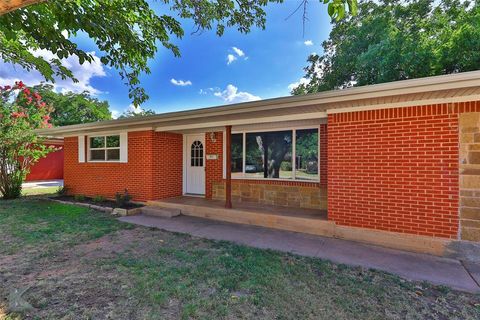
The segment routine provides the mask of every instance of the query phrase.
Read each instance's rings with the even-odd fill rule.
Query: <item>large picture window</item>
[[[231,159],[232,157],[231,168],[232,176],[235,177],[242,177],[243,173],[243,134],[232,134],[231,145]]]
[[[109,136],[95,136],[89,138],[89,161],[120,161],[120,135],[111,135]]]
[[[232,138],[231,151],[232,155],[231,168],[233,178],[262,179],[289,179],[319,181],[318,168],[318,156],[319,152],[318,137],[318,128],[312,129],[297,129],[277,131],[255,132],[245,132],[232,134]]]
[[[296,148],[295,146],[296,159],[295,164],[296,162],[295,178],[301,180],[319,180],[319,165],[318,161],[319,157],[318,129],[307,129],[303,130],[296,130]]]

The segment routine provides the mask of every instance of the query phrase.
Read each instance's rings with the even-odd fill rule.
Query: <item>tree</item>
[[[58,93],[53,90],[53,86],[49,84],[43,84],[32,87],[32,89],[40,94],[46,103],[54,108],[51,114],[51,123],[55,126],[60,126],[78,124],[113,119],[109,107],[109,103],[106,101],[101,101],[96,98],[91,97],[89,93],[85,91],[81,93],[75,93],[71,92],[65,93]]]
[[[128,110],[122,113],[118,118],[118,119],[122,119],[126,118],[144,116],[155,115],[156,113],[154,110],[150,109],[143,109],[139,110]]]
[[[5,199],[12,199],[21,196],[22,183],[29,171],[30,166],[56,148],[45,146],[42,139],[36,136],[33,130],[42,128],[51,127],[50,118],[51,108],[44,102],[39,94],[25,87],[22,82],[18,82],[13,86],[0,87],[0,195]],[[16,93],[19,89],[20,93],[15,100]]]
[[[336,22],[327,41],[323,43],[324,55],[312,54],[307,60],[309,64],[305,69],[306,82],[293,89],[292,94],[303,94],[348,87],[460,72],[480,69],[480,1],[471,2],[455,0],[444,0],[439,3],[429,0],[381,0],[360,3],[358,15]]]
[[[197,32],[214,29],[219,36],[223,35],[225,27],[235,27],[242,33],[249,33],[252,27],[265,28],[266,19],[264,8],[268,3],[279,3],[285,0],[197,0],[193,1],[175,0],[164,0],[165,6],[169,6],[172,15],[165,14],[157,15],[152,9],[146,0],[83,0],[71,1],[51,0],[47,1],[15,0],[11,6],[1,7],[0,18],[0,56],[4,61],[18,64],[27,70],[36,69],[49,81],[54,81],[54,76],[76,80],[72,72],[61,63],[61,59],[70,56],[77,56],[81,64],[93,61],[93,55],[79,48],[71,37],[83,32],[92,39],[103,54],[100,59],[102,63],[117,70],[129,89],[129,96],[135,106],[142,103],[149,97],[140,85],[139,77],[143,73],[149,74],[151,70],[147,62],[156,55],[159,44],[168,49],[176,56],[180,55],[179,49],[171,40],[171,36],[180,38],[185,34],[181,24],[174,16],[193,20]],[[339,19],[344,16],[346,11],[356,13],[356,0],[320,0],[328,5],[328,11],[331,17]],[[54,57],[48,60],[35,52],[40,49],[45,49],[53,53]],[[309,0],[304,0],[300,2],[305,8]]]

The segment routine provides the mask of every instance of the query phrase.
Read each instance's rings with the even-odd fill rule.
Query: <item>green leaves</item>
[[[356,15],[357,13],[357,1],[355,0],[324,0],[323,2],[324,4],[328,4],[328,13],[333,20],[334,18],[337,22],[338,21],[342,19],[345,18],[347,10],[352,15]]]
[[[38,93],[32,91],[21,82],[18,82],[11,86],[0,87],[0,195],[4,198],[15,198],[20,196],[22,183],[26,175],[29,171],[31,165],[55,149],[54,148],[43,144],[43,139],[37,137],[34,131],[36,129],[50,127],[50,116],[51,108],[47,106]]]
[[[54,110],[51,114],[53,126],[60,126],[69,125],[92,122],[111,119],[111,115],[108,102],[99,100],[90,96],[89,92],[75,93],[71,92],[65,93],[56,93],[53,89],[52,85],[43,84],[33,87],[36,92],[40,93],[46,103],[54,108]]]
[[[49,81],[54,82],[54,77],[75,79],[71,71],[61,64],[61,59],[74,55],[78,57],[81,64],[93,61],[93,55],[78,48],[71,38],[64,36],[65,32],[70,36],[83,33],[92,39],[102,54],[100,59],[103,64],[117,70],[128,88],[130,98],[135,105],[139,105],[149,98],[141,86],[139,78],[142,74],[150,74],[148,60],[154,58],[160,45],[171,51],[174,56],[180,56],[180,50],[173,40],[182,38],[185,32],[176,17],[194,20],[195,32],[214,29],[218,36],[222,36],[226,28],[235,28],[242,33],[248,33],[254,28],[264,29],[266,21],[265,7],[270,3],[280,3],[285,0],[163,0],[164,8],[168,14],[158,15],[152,10],[147,0],[77,0],[71,1],[49,0],[38,4],[25,7],[0,16],[0,56],[4,61],[18,64],[28,70],[36,69]],[[346,16],[346,12],[356,13],[357,0],[320,0],[327,4],[330,16],[338,21]],[[45,49],[53,53],[54,57],[50,59],[34,56],[35,50]]]
[[[311,55],[307,61],[309,65],[305,69],[305,77],[310,83],[300,85],[291,92],[295,94],[303,94],[348,87],[372,84],[407,79],[475,70],[480,69],[480,9],[480,1],[471,4],[457,0],[444,0],[439,3],[428,0],[383,0],[383,2],[371,1],[362,2],[359,6],[357,15],[336,22],[327,41],[323,43],[324,55]],[[356,11],[355,4],[350,7],[352,13]]]

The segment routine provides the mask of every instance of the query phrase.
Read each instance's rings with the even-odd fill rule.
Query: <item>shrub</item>
[[[57,150],[53,147],[47,146],[43,143],[44,139],[37,136],[34,130],[38,129],[51,127],[50,120],[50,114],[53,110],[42,101],[42,97],[37,93],[32,91],[28,88],[20,81],[11,86],[0,86],[0,195],[5,199],[9,199],[18,198],[21,194],[22,184],[32,165],[41,158],[45,157],[48,153]]]
[[[288,161],[284,161],[282,162],[280,167],[282,171],[292,171],[292,163]]]
[[[57,192],[56,190],[57,195],[62,196],[67,195],[68,191],[68,187],[66,186],[60,186],[62,187],[58,187]]]
[[[124,194],[117,192],[115,196],[116,202],[119,207],[122,207],[128,204],[130,201],[132,197],[129,194],[127,189],[125,189],[123,193]]]
[[[99,203],[100,203],[105,201],[105,197],[104,197],[100,195],[96,195],[93,199],[94,202]]]
[[[77,201],[84,201],[86,197],[84,196],[86,195],[78,194],[74,196],[74,199]]]

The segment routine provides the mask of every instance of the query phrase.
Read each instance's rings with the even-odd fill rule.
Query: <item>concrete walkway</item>
[[[393,273],[410,280],[421,281],[427,281],[436,285],[444,285],[455,289],[469,292],[480,293],[480,265],[462,262],[454,259],[444,258],[421,254],[411,253],[348,241],[277,230],[247,225],[234,224],[182,215],[174,218],[163,218],[140,215],[118,218],[122,221],[175,232],[186,233],[194,236],[216,240],[225,240],[257,248],[270,249],[306,256],[322,258],[338,263],[375,269]]]
[[[63,180],[44,180],[42,181],[33,181],[25,182],[22,184],[22,188],[27,189],[37,189],[53,187],[59,187],[63,186]]]

